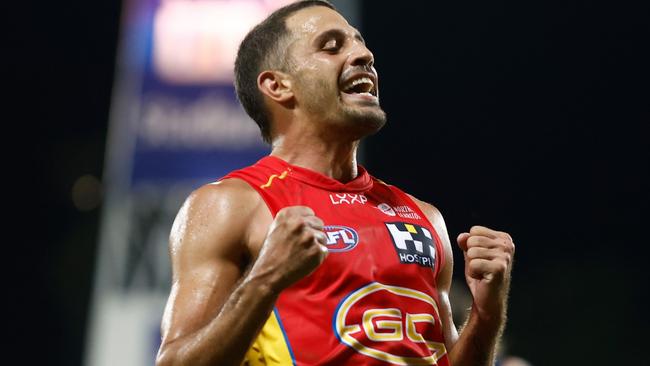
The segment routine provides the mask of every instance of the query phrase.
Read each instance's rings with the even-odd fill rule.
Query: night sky
[[[366,165],[375,176],[437,206],[444,216],[452,239],[475,223],[510,232],[517,243],[507,334],[510,351],[540,365],[634,365],[644,360],[648,279],[646,256],[650,176],[648,65],[648,7],[639,3],[575,1],[558,2],[468,2],[422,6],[420,2],[364,1],[362,33],[375,56],[380,77],[381,101],[390,119],[383,131],[364,142]],[[6,153],[19,194],[10,193],[19,220],[16,256],[8,259],[13,277],[21,279],[9,286],[17,316],[10,315],[10,329],[27,364],[80,365],[101,206],[80,212],[72,203],[71,190],[82,175],[101,179],[121,8],[118,1],[29,4],[8,22],[11,38],[7,54],[13,120],[18,128],[22,153]],[[457,255],[455,279],[462,282],[462,260]]]

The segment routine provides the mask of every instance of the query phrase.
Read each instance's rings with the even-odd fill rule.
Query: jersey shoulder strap
[[[289,179],[286,179],[291,169],[292,168],[275,163],[275,160],[265,157],[254,164],[245,168],[231,172],[219,180],[229,179],[234,178],[243,180],[256,190],[264,200],[274,217],[279,210],[287,205],[291,202],[292,194],[291,183]]]

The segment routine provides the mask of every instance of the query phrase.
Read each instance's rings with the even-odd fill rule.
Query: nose
[[[359,40],[355,40],[353,44],[350,56],[350,61],[352,66],[357,66],[372,67],[374,64],[374,56],[372,52],[368,49],[364,43]]]

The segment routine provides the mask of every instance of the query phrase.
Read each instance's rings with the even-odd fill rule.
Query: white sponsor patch
[[[367,202],[367,198],[362,194],[338,193],[334,194],[329,195],[331,203],[335,205],[344,204],[364,204]]]

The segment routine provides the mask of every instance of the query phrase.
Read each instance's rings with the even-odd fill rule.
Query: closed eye
[[[348,36],[345,31],[341,29],[336,28],[334,29],[330,29],[323,32],[316,37],[314,44],[317,49],[322,50],[328,52],[336,52],[346,45],[345,44]]]
[[[340,47],[340,43],[338,40],[334,39],[330,39],[322,46],[322,50],[330,52],[334,52],[338,50]]]

